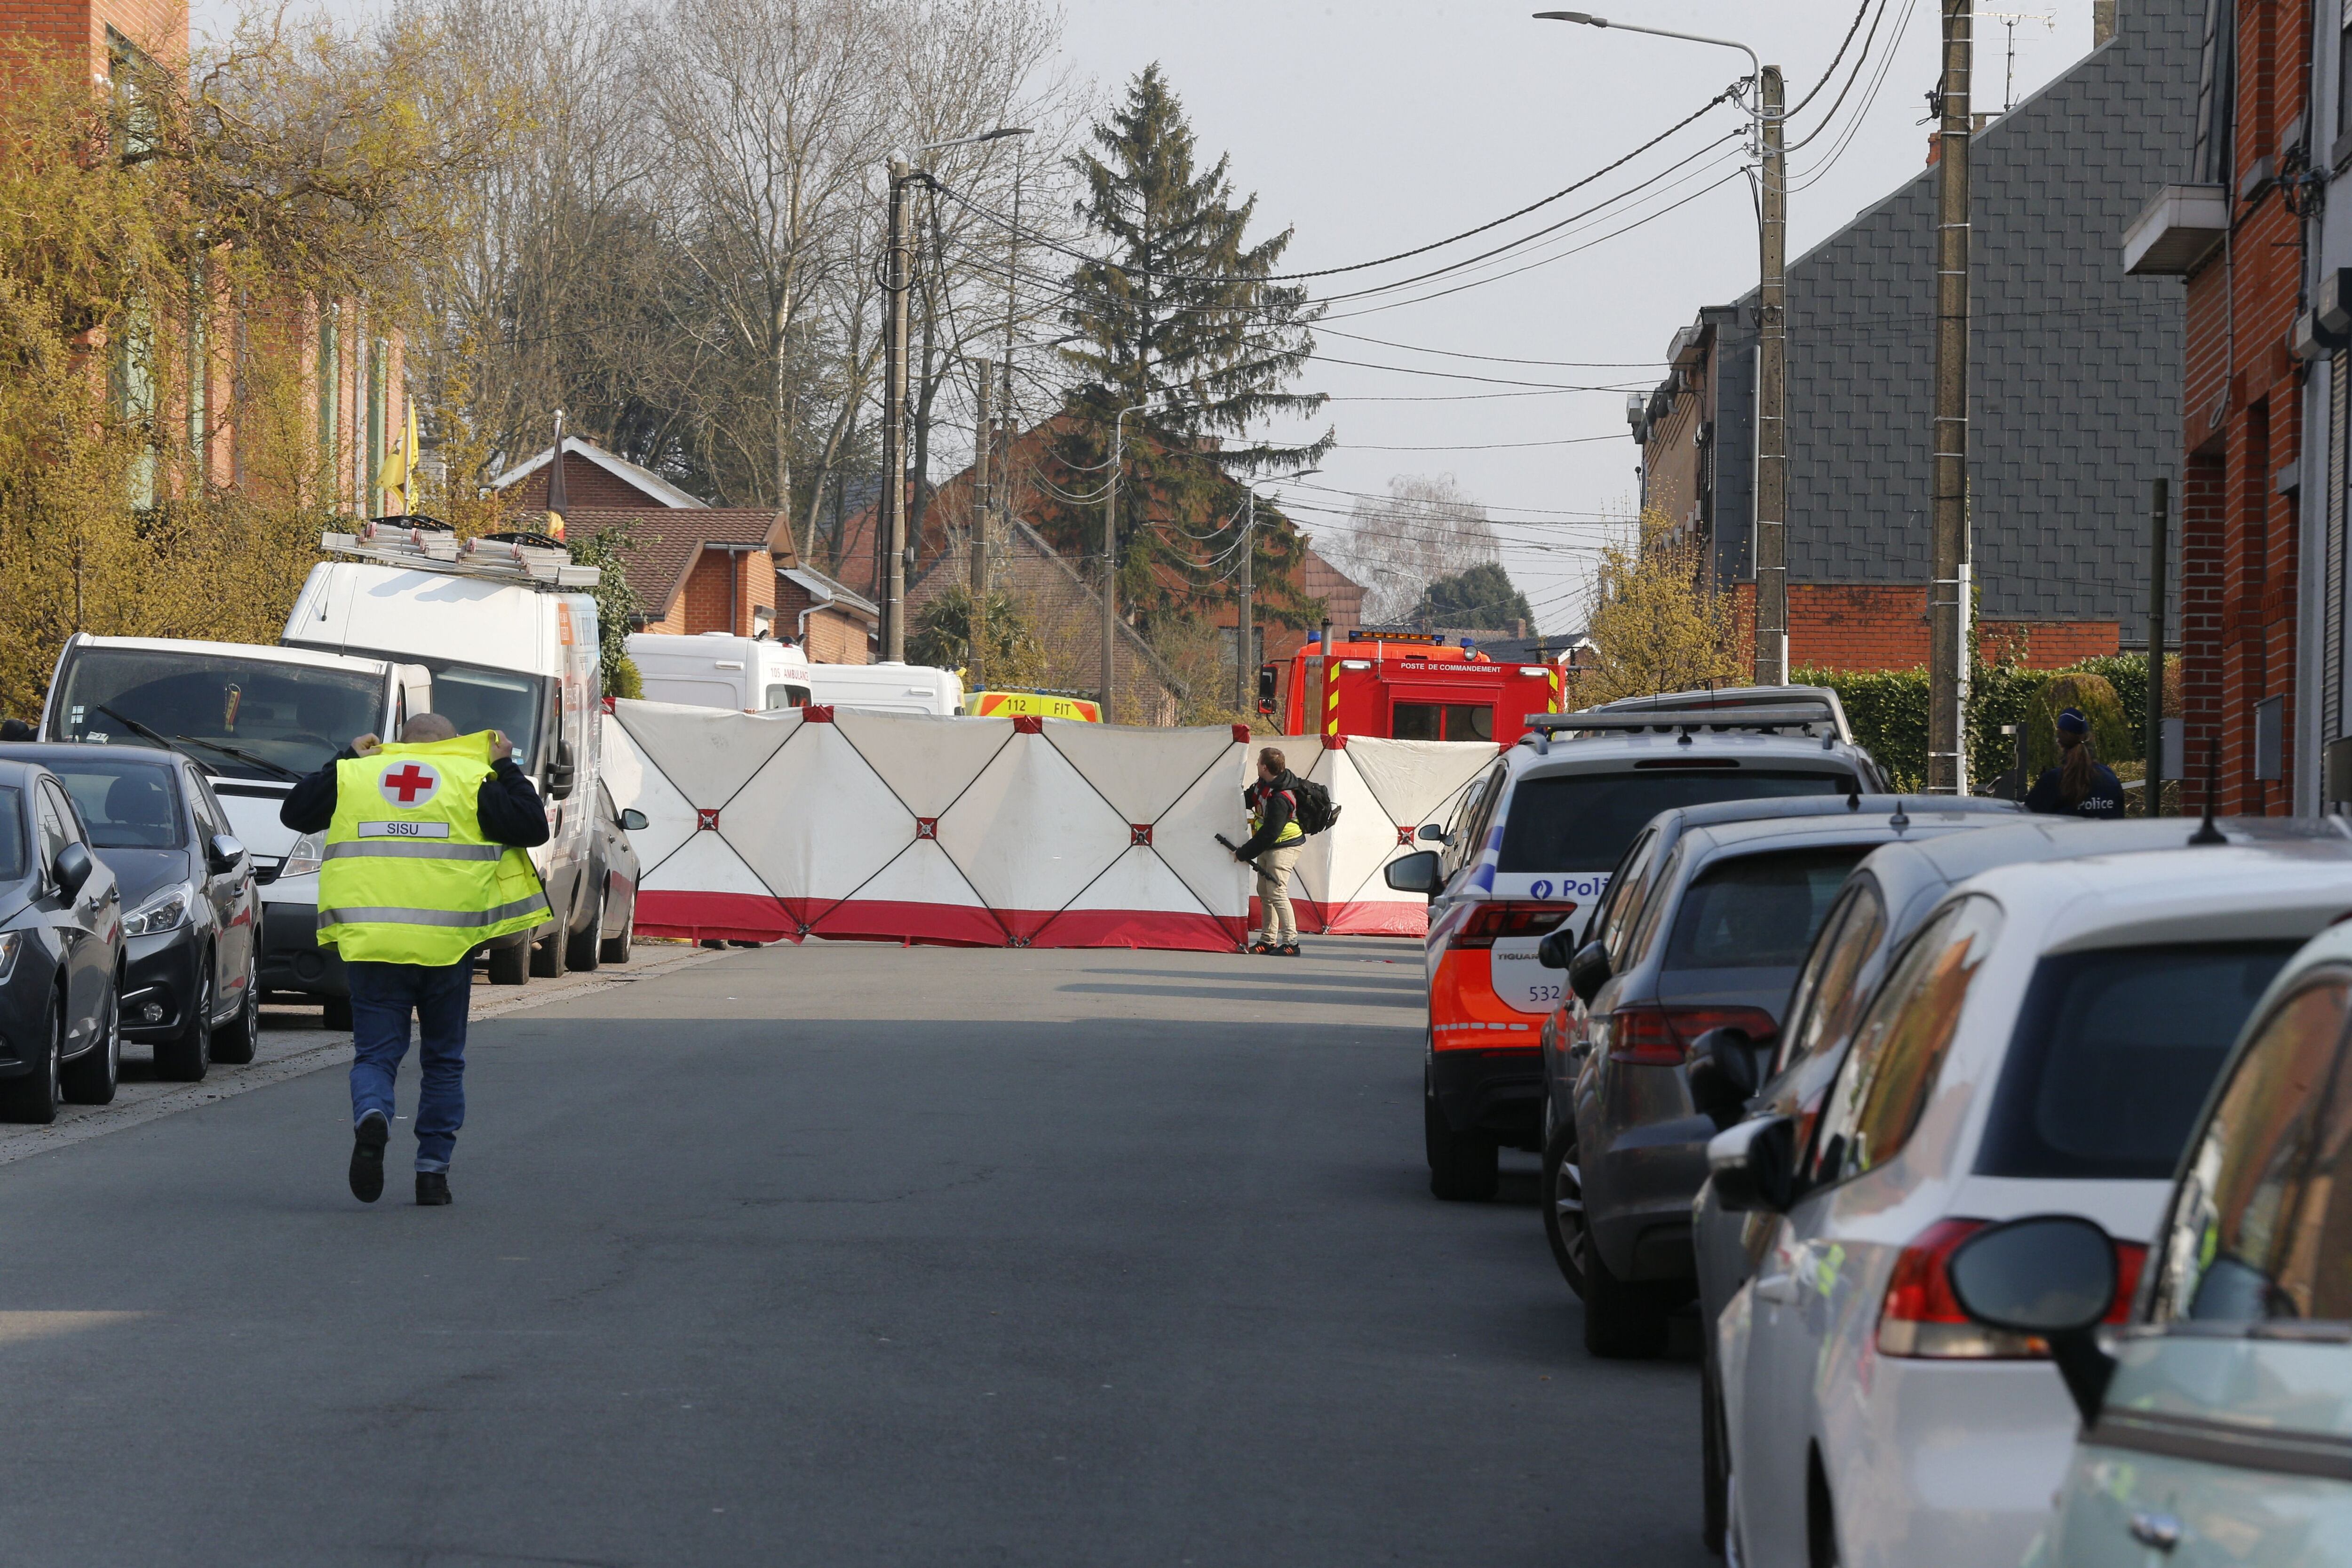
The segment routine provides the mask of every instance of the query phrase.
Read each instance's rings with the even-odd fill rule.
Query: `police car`
[[[1544,1094],[1538,1040],[1545,1017],[1562,1002],[1563,974],[1539,964],[1536,948],[1549,931],[1594,909],[1625,848],[1659,811],[1726,800],[1882,792],[1886,785],[1876,763],[1853,740],[1836,693],[1822,687],[1776,687],[1677,693],[1633,700],[1573,713],[1530,716],[1531,731],[1468,790],[1438,849],[1401,858],[1386,869],[1392,889],[1432,895],[1425,950],[1429,1027],[1425,1055],[1424,1129],[1433,1194],[1446,1200],[1484,1200],[1496,1191],[1500,1146],[1539,1151]]]

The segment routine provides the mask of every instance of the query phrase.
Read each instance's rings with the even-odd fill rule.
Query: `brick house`
[[[372,516],[384,512],[391,496],[376,483],[407,425],[404,337],[359,300],[241,300],[193,279],[190,297],[201,309],[160,308],[154,333],[110,342],[94,333],[93,348],[106,355],[106,390],[123,415],[160,415],[189,431],[204,482],[225,488],[247,482],[247,448],[240,436],[240,353],[289,353],[299,367],[301,405],[314,412],[329,491],[316,498],[329,511]],[[183,71],[192,54],[186,0],[0,0],[0,39],[34,42],[87,54],[95,88],[114,92],[123,65],[142,59]],[[178,370],[166,406],[159,409],[157,355],[169,355]],[[151,479],[141,505],[161,500]]]
[[[2299,195],[2314,147],[2335,142],[2325,162],[2336,170],[2352,153],[2339,109],[2332,137],[2315,129],[2305,92],[2314,72],[2314,10],[2308,0],[2211,0],[2193,101],[2179,116],[2193,141],[2185,158],[2139,192],[2146,205],[2122,238],[2122,262],[2136,274],[2185,279],[2184,463],[2177,506],[2181,559],[2174,581],[2174,642],[2182,654],[2183,808],[2200,809],[2217,742],[2221,812],[2271,815],[2315,808],[2321,794],[2321,747],[2345,731],[2341,635],[2344,335],[2329,349],[2300,317],[2310,298],[2314,205]],[[2332,574],[2337,613],[2330,626],[2318,600]],[[2333,36],[2324,55],[2330,82],[2342,67]],[[2322,439],[2303,441],[2306,414]],[[2342,23],[2332,5],[2326,19],[2332,36]],[[2306,511],[2305,495],[2326,502]]]
[[[644,631],[688,635],[719,630],[740,636],[770,635],[801,642],[813,662],[870,663],[879,616],[872,603],[799,562],[788,515],[765,508],[718,508],[583,438],[566,435],[560,458],[553,446],[499,474],[490,486],[510,496],[520,512],[545,511],[556,462],[562,461],[568,532],[585,537],[626,525],[637,542],[625,569],[644,610]]]
[[[2177,472],[2182,353],[2177,283],[2125,274],[2114,247],[2151,186],[2171,176],[2188,155],[2204,0],[2129,0],[2114,18],[2095,11],[2094,49],[2041,90],[1984,124],[1972,147],[1972,395],[1969,468],[1979,647],[2044,668],[2145,643],[2147,507],[2151,479]],[[1790,663],[1856,669],[1916,668],[1927,664],[1936,181],[1929,166],[1790,265],[1788,565]],[[1643,458],[1643,497],[1703,552],[1713,582],[1753,604],[1754,295],[1702,311],[1672,340],[1668,377],[1627,410]]]

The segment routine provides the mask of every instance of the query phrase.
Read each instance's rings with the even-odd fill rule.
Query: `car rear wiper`
[[[252,752],[217,742],[183,735],[173,737],[177,741],[205,747],[247,763],[266,770],[287,781],[300,782],[305,775]]]

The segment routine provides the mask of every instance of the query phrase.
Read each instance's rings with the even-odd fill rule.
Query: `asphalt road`
[[[452,1208],[409,1205],[405,1124],[385,1202],[363,1207],[343,1187],[349,1121],[340,1051],[285,1047],[246,1091],[136,1102],[88,1120],[77,1138],[0,1152],[0,1353],[9,1419],[0,1534],[11,1567],[104,1564],[1698,1564],[1695,1365],[1593,1363],[1538,1231],[1529,1161],[1492,1205],[1442,1205],[1427,1196],[1420,1152],[1417,952],[1398,943],[1310,941],[1308,959],[825,946],[737,952],[621,984],[590,984],[475,1026]]]

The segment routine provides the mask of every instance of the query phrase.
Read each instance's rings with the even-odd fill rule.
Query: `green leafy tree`
[[[602,576],[593,595],[597,605],[603,689],[606,695],[633,698],[642,695],[641,677],[626,652],[625,640],[643,607],[625,574],[625,565],[639,543],[631,522],[625,522],[591,535],[566,539],[566,545],[574,563],[602,567]]]
[[[1510,630],[1518,623],[1532,628],[1534,618],[1528,598],[1511,582],[1503,567],[1492,563],[1477,564],[1454,576],[1439,578],[1429,584],[1409,619],[1436,626]]]
[[[986,621],[988,655],[985,669],[992,687],[1018,689],[1039,681],[1043,664],[1041,646],[1026,605],[1001,590],[988,595]],[[909,663],[961,671],[969,666],[971,642],[971,595],[967,587],[950,586],[923,607],[914,619],[906,645]]]
[[[1076,208],[1107,255],[1075,268],[1064,317],[1074,340],[1061,351],[1081,384],[1068,394],[1049,476],[1065,499],[1039,519],[1040,527],[1068,554],[1100,554],[1101,507],[1076,498],[1100,494],[1114,452],[1114,423],[1123,410],[1116,556],[1120,599],[1148,620],[1154,610],[1189,616],[1228,595],[1243,521],[1243,493],[1232,476],[1291,470],[1318,459],[1333,442],[1329,432],[1305,446],[1249,440],[1250,427],[1270,416],[1311,417],[1325,399],[1286,390],[1315,349],[1308,326],[1319,312],[1303,287],[1273,280],[1292,231],[1250,241],[1256,198],[1235,199],[1226,158],[1202,169],[1181,105],[1155,64],[1130,81],[1124,102],[1092,131],[1094,146],[1071,161],[1084,191]],[[1302,623],[1313,611],[1296,585],[1304,544],[1286,523],[1269,530],[1262,512],[1256,533],[1257,589],[1269,616]]]

